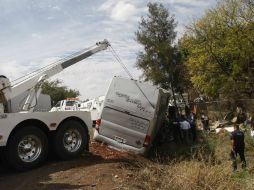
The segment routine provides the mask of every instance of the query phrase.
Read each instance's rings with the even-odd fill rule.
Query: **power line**
[[[123,68],[125,71],[134,82],[135,84],[143,95],[147,100],[151,106],[155,109],[155,107],[150,101],[143,91],[134,79],[130,72],[122,61],[121,59],[111,45],[109,45],[111,51],[113,55]]]

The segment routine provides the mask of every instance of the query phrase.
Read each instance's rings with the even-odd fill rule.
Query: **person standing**
[[[251,118],[250,123],[251,127],[250,134],[253,139],[254,137],[254,114]]]
[[[172,125],[172,135],[174,140],[173,140],[177,145],[177,143],[181,143],[183,142],[181,134],[180,126],[179,121],[179,116],[177,107],[173,106],[169,106],[168,109],[168,111],[170,118],[171,121],[170,122]]]
[[[236,110],[237,114],[236,120],[237,118],[236,123],[239,124],[240,124],[245,122],[247,118],[247,116],[243,108],[239,106],[238,106]]]
[[[189,136],[189,131],[191,127],[189,122],[188,122],[184,116],[181,117],[180,126],[181,130],[182,138],[185,144],[189,144],[189,138],[190,134]]]
[[[201,117],[201,121],[203,126],[203,130],[207,132],[211,131],[210,130],[209,123],[209,116],[208,118],[207,114],[202,113]]]
[[[246,162],[244,153],[245,147],[244,138],[244,134],[243,132],[239,130],[239,125],[234,124],[234,130],[231,134],[231,141],[232,147],[230,155],[232,160],[232,165],[234,172],[237,168],[237,163],[236,159],[238,154],[239,154],[242,164],[242,167],[243,169],[246,168]]]
[[[187,113],[186,116],[186,118],[190,125],[190,131],[189,136],[190,134],[190,140],[191,138],[193,142],[195,142],[197,137],[196,132],[196,116],[194,112],[192,112],[190,108],[186,106],[185,109],[185,113]]]
[[[190,124],[190,128],[191,126],[190,130],[193,142],[195,142],[197,140],[196,125],[196,116],[194,112],[192,112],[191,111],[190,116],[188,120]]]

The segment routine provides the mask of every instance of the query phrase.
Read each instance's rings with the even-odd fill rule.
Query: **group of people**
[[[180,117],[177,128],[180,128],[180,133],[181,141],[186,144],[189,144],[191,142],[195,142],[197,137],[196,132],[196,115],[192,112],[190,110],[187,106],[184,113],[185,114],[181,114]]]
[[[165,116],[165,120],[158,134],[157,139],[157,143],[159,144],[172,141],[178,144],[189,144],[197,140],[196,126],[196,114],[191,111],[189,107],[185,107],[184,111],[180,112],[173,106],[168,108],[168,111]],[[234,131],[230,134],[231,144],[230,159],[231,157],[233,170],[237,170],[237,155],[239,155],[242,163],[242,168],[246,168],[246,161],[244,151],[245,151],[244,134],[239,128],[239,122],[243,122],[243,114],[240,114],[239,118],[237,117],[237,121],[234,125]],[[203,128],[204,132],[210,132],[209,121],[207,114],[201,113],[201,121]],[[251,122],[251,134],[254,139],[254,117],[252,117]]]
[[[185,110],[182,112],[178,112],[176,107],[172,106],[171,108],[170,106],[166,115],[165,121],[160,130],[157,138],[159,143],[171,141],[173,141],[176,143],[180,143],[189,144],[192,142],[196,141],[197,136],[196,133],[196,115],[186,106]]]

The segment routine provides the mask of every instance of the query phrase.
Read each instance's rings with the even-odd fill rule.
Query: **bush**
[[[232,189],[230,190],[239,189],[254,189],[254,174],[253,163],[249,161],[248,170],[240,170],[237,172],[232,172],[231,161],[229,158],[230,146],[230,142],[228,134],[226,134],[220,136],[211,134],[208,137],[200,136],[201,142],[188,146],[172,144],[162,146],[157,148],[151,158],[153,162],[138,167],[135,171],[134,180],[127,184],[130,189],[159,190],[169,189],[176,190],[180,189],[183,190],[191,190]],[[253,140],[246,136],[247,161],[248,165],[248,158],[253,159]],[[248,149],[252,147],[251,151]]]

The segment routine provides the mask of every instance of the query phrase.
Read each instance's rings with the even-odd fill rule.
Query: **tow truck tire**
[[[24,171],[40,166],[45,159],[47,158],[48,150],[48,140],[46,134],[41,130],[40,129],[33,126],[28,126],[18,129],[10,138],[4,154],[5,158],[10,166],[15,169],[20,171]]]
[[[83,125],[79,121],[75,120],[69,120],[67,121],[66,121],[62,124],[61,125],[57,131],[54,140],[54,145],[55,151],[58,157],[62,160],[69,160],[77,157],[81,155],[84,151],[88,145],[88,134]]]

